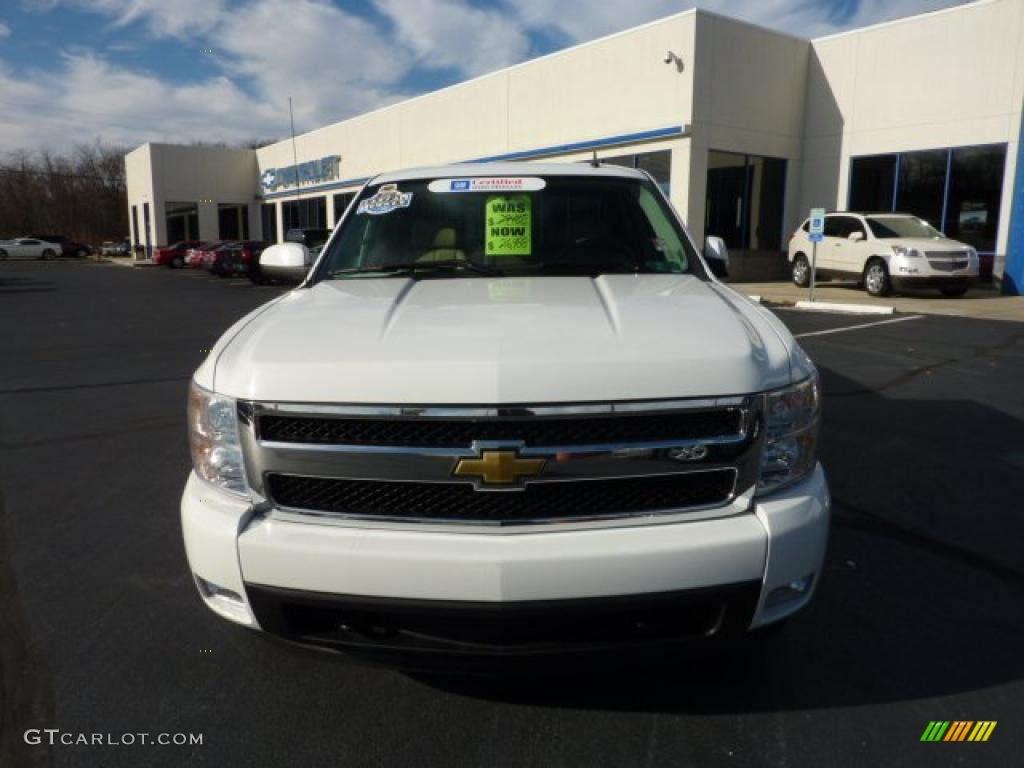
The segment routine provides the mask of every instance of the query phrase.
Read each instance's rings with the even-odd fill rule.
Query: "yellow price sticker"
[[[486,230],[485,255],[492,256],[532,255],[532,202],[529,195],[518,194],[503,196],[489,196],[485,204]]]

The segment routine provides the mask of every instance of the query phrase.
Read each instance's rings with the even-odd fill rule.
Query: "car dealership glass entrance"
[[[991,274],[992,258],[996,248],[1006,155],[1006,144],[992,144],[865,156],[852,158],[848,202],[848,209],[859,211],[896,211],[912,213],[924,219],[950,237],[973,246],[982,258],[982,273]]]

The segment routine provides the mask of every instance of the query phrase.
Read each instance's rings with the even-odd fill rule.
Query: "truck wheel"
[[[889,294],[891,286],[888,270],[884,261],[880,259],[876,258],[869,260],[863,274],[863,282],[867,293],[872,296],[877,297],[883,297]]]
[[[55,252],[51,249],[47,249],[42,252],[41,258],[45,260],[51,260],[55,258]]]
[[[799,252],[793,260],[792,269],[792,279],[794,284],[800,287],[808,287],[810,280],[811,268],[805,255]]]
[[[941,287],[940,291],[944,296],[951,297],[961,297],[967,293],[969,285],[965,283],[963,284],[959,284]]]

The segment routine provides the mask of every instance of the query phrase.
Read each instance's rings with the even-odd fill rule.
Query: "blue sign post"
[[[822,241],[823,237],[825,210],[824,208],[812,208],[810,212],[809,229],[809,238],[812,243],[812,251],[809,290],[809,301],[814,302],[816,265],[816,255],[818,243]]]

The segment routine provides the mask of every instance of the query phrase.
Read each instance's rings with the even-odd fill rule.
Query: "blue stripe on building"
[[[687,125],[678,125],[662,128],[583,141],[489,156],[468,160],[463,162],[476,163],[532,159],[633,143],[676,136],[685,136],[687,131]],[[365,178],[352,179],[320,185],[282,191],[262,195],[262,200],[268,200],[295,195],[299,193],[316,193],[353,186],[360,186],[368,181],[370,177]]]
[[[1012,199],[1010,209],[1010,224],[1006,250],[1007,256],[1004,271],[1002,290],[1003,294],[1018,295],[1024,294],[1024,107],[1023,105],[1017,148],[1017,153],[1014,182],[1012,186]]]

